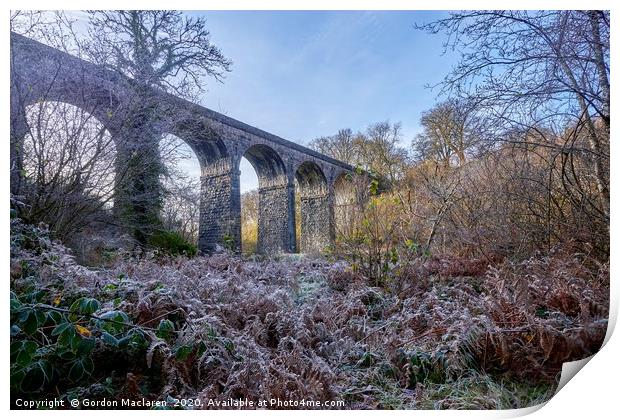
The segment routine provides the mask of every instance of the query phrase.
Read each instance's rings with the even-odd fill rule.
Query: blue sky
[[[456,62],[457,54],[452,52],[443,55],[443,35],[433,35],[414,29],[414,24],[428,22],[447,15],[448,11],[194,11],[187,14],[206,17],[212,40],[234,64],[222,84],[210,78],[205,81],[205,93],[201,100],[202,105],[292,141],[305,145],[314,138],[334,134],[340,129],[364,130],[370,124],[381,121],[402,122],[403,146],[409,147],[412,138],[418,133],[420,114],[436,102],[437,91],[424,87],[438,83]],[[257,176],[248,161],[241,160],[241,191],[257,188]],[[196,158],[182,162],[182,167],[197,178],[201,172]],[[80,12],[69,12],[85,26],[87,17]]]
[[[300,144],[306,144],[315,137],[334,134],[341,128],[362,130],[372,123],[385,120],[402,123],[404,143],[407,147],[417,132],[421,112],[431,107],[436,100],[437,92],[426,89],[424,85],[438,83],[455,62],[455,54],[442,55],[442,36],[434,36],[414,29],[413,24],[434,20],[448,12],[408,11],[202,11],[189,13],[206,17],[212,40],[233,63],[232,70],[222,84],[208,79],[202,105]],[[242,163],[241,191],[256,188],[256,177],[248,161]]]

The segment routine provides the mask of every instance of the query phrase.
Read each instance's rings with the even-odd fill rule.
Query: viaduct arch
[[[268,254],[284,252],[320,252],[334,242],[334,184],[341,175],[354,172],[354,167],[277,136],[163,91],[153,88],[150,93],[155,97],[157,121],[147,128],[154,136],[170,133],[180,138],[193,149],[201,165],[201,195],[198,244],[201,251],[210,252],[225,242],[240,250],[241,231],[240,173],[239,164],[242,157],[248,159],[256,171],[259,181],[259,205],[258,252]],[[65,102],[85,110],[101,121],[114,138],[118,149],[132,134],[132,130],[123,124],[123,118],[133,102],[141,100],[132,85],[132,80],[116,73],[18,34],[11,33],[11,84],[10,91],[11,193],[19,192],[22,164],[22,143],[28,129],[25,113],[26,107],[43,100]],[[295,180],[298,186],[301,199],[301,221],[295,221]],[[295,249],[295,223],[301,223],[300,251]]]

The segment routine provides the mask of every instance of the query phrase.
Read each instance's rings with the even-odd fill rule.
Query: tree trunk
[[[604,156],[604,152],[593,121],[586,102],[576,78],[570,67],[564,58],[561,49],[561,45],[563,37],[563,32],[566,25],[568,14],[564,14],[560,29],[560,40],[557,46],[550,41],[550,46],[556,54],[557,59],[568,80],[569,84],[574,91],[579,104],[588,133],[588,143],[594,155],[594,166],[597,188],[605,200],[604,212],[606,217],[609,218],[609,204],[610,196],[608,184],[608,179],[605,172]]]
[[[602,119],[608,132],[610,128],[610,86],[605,63],[603,49],[601,42],[599,23],[599,11],[589,11],[588,13],[592,27],[593,45],[595,60],[600,86],[602,90],[602,108],[600,111]]]
[[[116,169],[117,173],[114,211],[141,247],[147,247],[150,236],[161,227],[162,188],[159,180],[163,172],[163,167],[159,150],[159,143],[161,135],[155,128],[156,118],[147,99],[129,111],[120,130],[116,134],[117,156]]]

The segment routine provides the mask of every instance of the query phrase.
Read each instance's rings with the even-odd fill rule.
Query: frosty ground
[[[230,399],[344,401],[344,409],[379,409],[517,408],[541,403],[553,394],[563,361],[581,359],[598,350],[606,333],[609,292],[608,267],[564,248],[520,262],[503,261],[494,265],[447,256],[426,256],[394,268],[386,287],[372,287],[345,262],[322,257],[285,256],[270,259],[246,258],[228,253],[193,258],[119,255],[104,268],[89,268],[77,264],[67,249],[48,238],[45,230],[13,220],[11,242],[11,351],[12,397],[156,400],[193,399],[223,401]]]

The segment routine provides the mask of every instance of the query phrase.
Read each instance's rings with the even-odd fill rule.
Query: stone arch
[[[152,138],[154,145],[162,134],[168,132],[186,141],[195,152],[201,164],[201,196],[199,248],[204,251],[213,251],[219,243],[238,249],[240,244],[240,211],[239,162],[243,154],[250,160],[259,176],[259,191],[263,204],[261,212],[261,252],[283,251],[288,252],[295,250],[294,182],[299,162],[303,165],[307,159],[320,168],[302,167],[298,177],[308,203],[312,200],[328,204],[318,209],[328,214],[319,218],[327,223],[325,244],[331,241],[333,226],[332,220],[333,172],[336,168],[352,170],[350,166],[229,117],[155,89],[149,91],[149,105],[145,109],[155,111],[154,119],[137,117],[127,122],[127,116],[132,114],[133,104],[142,99],[128,80],[100,66],[90,63],[17,34],[11,33],[11,191],[13,192],[13,178],[20,173],[18,144],[26,131],[24,105],[43,97],[64,101],[89,109],[110,131],[117,144],[132,144],[124,139],[138,138]],[[314,191],[311,173],[321,173],[329,179],[327,188],[320,188],[314,196],[308,191]],[[148,184],[144,189],[150,191],[153,183]],[[333,171],[325,174],[326,168]]]
[[[11,123],[16,122],[27,107],[39,102],[60,102],[69,104],[81,109],[96,117],[111,132],[116,128],[115,123],[119,121],[120,105],[124,100],[118,94],[119,90],[123,92],[123,96],[131,97],[131,87],[117,81],[113,82],[97,74],[96,66],[70,57],[49,55],[42,51],[34,52],[34,57],[24,56],[17,56],[11,63],[11,87],[10,91],[11,113]],[[29,59],[37,61],[37,65],[33,66]],[[41,46],[45,50],[50,48]],[[12,36],[11,42],[15,41]]]
[[[24,111],[24,123],[27,129],[22,133],[19,145],[20,163],[19,194],[23,195],[26,206],[17,205],[23,218],[27,219],[36,214],[37,219],[49,224],[51,230],[65,241],[72,240],[83,226],[93,227],[91,215],[108,217],[114,198],[114,167],[116,151],[111,134],[104,124],[94,115],[83,109],[69,103],[57,101],[41,101],[30,104]],[[47,194],[41,195],[41,185]],[[66,242],[74,246],[77,242]],[[11,176],[11,184],[15,180]]]
[[[232,156],[228,149],[226,142],[211,129],[206,121],[198,118],[194,119],[189,118],[175,121],[169,124],[165,122],[161,124],[161,131],[167,133],[171,134],[181,139],[192,149],[199,161],[201,166],[201,170],[203,175],[215,174],[222,171],[230,171],[233,165]],[[174,120],[175,116],[169,117]]]
[[[162,123],[161,129],[183,140],[193,151],[197,158],[201,168],[200,179],[201,188],[200,193],[200,206],[198,222],[198,248],[204,252],[214,252],[218,246],[226,246],[234,250],[240,246],[240,223],[238,215],[240,207],[239,196],[239,175],[233,155],[230,151],[230,146],[209,125],[205,120],[198,117],[181,117],[177,115],[170,115],[169,120]]]
[[[22,181],[21,177],[23,166],[23,140],[30,130],[27,119],[27,109],[37,104],[46,103],[60,103],[70,105],[94,117],[98,123],[102,124],[109,133],[113,135],[113,128],[110,119],[111,112],[109,103],[101,102],[100,98],[92,98],[87,93],[91,86],[83,86],[78,93],[75,88],[68,88],[74,83],[56,82],[43,82],[39,80],[30,80],[12,75],[10,101],[10,136],[11,190],[12,194],[18,194]],[[45,83],[53,83],[48,85]]]
[[[187,241],[197,245],[199,233],[200,195],[200,182],[203,166],[194,148],[187,142],[174,134],[166,132],[161,135],[159,148],[162,165],[165,172],[160,178],[162,190],[162,206],[160,210],[161,219],[164,229],[174,231],[183,236]]]
[[[67,104],[78,108],[94,117],[111,132],[114,130],[111,107],[96,100],[89,100],[83,96],[77,97],[74,95],[66,95],[50,90],[39,96],[35,97],[35,94],[26,95],[17,100],[19,103],[17,107],[22,109],[16,109],[16,114],[38,103],[45,102],[55,102]]]
[[[304,253],[318,253],[323,252],[333,243],[333,206],[328,181],[323,171],[317,163],[310,161],[305,161],[298,166],[295,172],[300,201],[300,251]]]
[[[280,156],[278,152],[268,145],[262,144],[255,144],[246,148],[242,154],[252,165],[256,171],[259,181],[259,187],[267,187],[284,184],[287,180],[286,167],[283,160]]]
[[[22,157],[21,152],[22,141],[28,130],[25,114],[26,107],[41,101],[62,102],[75,106],[94,116],[114,136],[116,114],[120,109],[119,105],[124,101],[118,95],[126,96],[131,94],[131,88],[126,81],[108,72],[103,68],[17,34],[11,32],[11,70],[10,102],[11,182],[11,193],[18,193],[21,182]]]
[[[239,158],[245,157],[253,167],[258,177],[258,206],[259,210],[258,219],[258,233],[257,252],[263,254],[283,252],[292,252],[294,248],[294,190],[289,178],[284,161],[276,150],[264,144],[253,144],[246,148]]]

